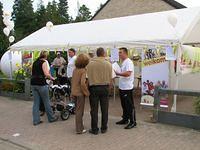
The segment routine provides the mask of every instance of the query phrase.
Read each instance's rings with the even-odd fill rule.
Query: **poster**
[[[32,64],[32,52],[28,51],[24,51],[22,54],[22,65],[27,64],[27,63]]]
[[[169,63],[170,62],[166,61],[165,56],[166,56],[165,49],[150,48],[148,49],[144,49],[142,55],[142,92],[141,105],[152,106],[154,105],[154,92],[155,86],[159,86],[163,88],[168,88],[169,80]],[[161,99],[160,103],[161,107],[168,107],[168,97],[167,95],[163,95],[162,97],[161,95]]]
[[[28,75],[32,74],[31,73],[31,68],[33,61],[32,56],[32,52],[28,51],[23,51],[22,56],[22,66],[24,70],[27,74]]]
[[[112,50],[111,48],[111,61],[114,62],[118,62],[119,60],[119,52],[117,48],[113,48]]]
[[[183,45],[182,48],[182,54],[181,59],[180,70],[182,74],[193,73],[195,73],[200,72],[200,49],[199,47],[195,47]]]

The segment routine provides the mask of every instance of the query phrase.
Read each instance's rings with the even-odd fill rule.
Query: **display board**
[[[183,45],[182,48],[182,54],[181,59],[180,70],[182,74],[193,73],[195,73],[200,72],[200,49],[199,47],[195,47]]]
[[[169,80],[169,63],[165,58],[166,54],[165,52],[165,48],[157,48],[151,47],[153,48],[144,48],[142,54],[142,92],[141,105],[153,106],[154,104],[154,92],[155,86],[159,86],[163,88],[168,88]],[[168,96],[166,95],[162,95],[161,98],[161,102],[160,100],[161,107],[168,107]]]

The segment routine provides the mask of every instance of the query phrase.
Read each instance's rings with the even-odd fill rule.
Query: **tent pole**
[[[13,68],[12,67],[12,53],[10,49],[9,52],[10,50],[9,54],[10,68],[10,79],[12,80],[13,79],[12,74],[13,76],[12,72]],[[9,49],[10,47],[10,42],[9,44]]]
[[[181,57],[181,44],[179,43],[178,47],[177,56],[176,71],[175,80],[176,78],[175,85],[175,89],[176,91],[179,87],[179,81],[180,71],[180,67],[181,59],[180,61]],[[174,95],[173,100],[174,100],[173,103],[171,110],[171,112],[176,112],[177,110],[177,95]]]

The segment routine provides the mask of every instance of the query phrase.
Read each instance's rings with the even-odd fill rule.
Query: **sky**
[[[68,0],[69,6],[69,12],[71,16],[75,17],[77,14],[77,1],[79,1],[80,5],[84,4],[88,7],[89,7],[93,15],[95,12],[99,7],[101,3],[102,3],[102,4],[106,2],[108,0]],[[200,0],[176,0],[187,7],[195,7],[200,6]],[[8,11],[12,11],[13,1],[15,0],[0,0],[2,3],[3,1],[4,10]],[[34,2],[33,1],[34,9],[38,8],[37,7],[37,5],[39,0],[33,0]],[[43,0],[43,1],[45,5],[50,1],[53,1],[51,0]],[[55,0],[57,1],[59,0]]]

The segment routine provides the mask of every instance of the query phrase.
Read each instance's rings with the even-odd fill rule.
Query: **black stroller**
[[[49,84],[49,87],[51,95],[51,106],[54,112],[60,112],[61,119],[63,120],[67,120],[70,116],[70,115],[75,113],[75,101],[74,101],[70,98],[71,90],[70,82],[69,82],[68,78],[64,77],[61,77],[59,78],[52,82],[54,83]],[[66,102],[69,100],[69,103]]]

